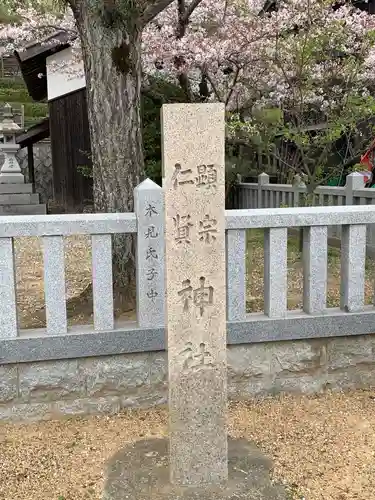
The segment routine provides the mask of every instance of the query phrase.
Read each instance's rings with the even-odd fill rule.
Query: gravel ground
[[[291,498],[310,500],[375,500],[375,400],[371,392],[357,391],[345,394],[329,393],[313,397],[296,397],[288,396],[231,405],[229,421],[229,433],[236,437],[244,437],[257,443],[266,454],[274,460],[274,479],[288,484],[291,489]],[[25,425],[0,425],[0,500],[100,500],[103,483],[103,474],[105,463],[118,449],[135,440],[166,435],[166,410],[140,411],[133,410],[111,417],[94,417]]]
[[[249,230],[247,238],[247,312],[259,312],[263,311],[264,302],[263,298],[264,288],[264,265],[263,230]],[[287,263],[288,297],[287,304],[289,310],[298,309],[302,309],[303,285],[303,272],[301,254],[299,251],[299,244],[298,237],[289,235],[288,240],[288,248]],[[340,303],[340,249],[329,247],[328,252],[327,307],[339,307]],[[373,260],[367,258],[365,264],[365,304],[373,304],[375,274],[375,266]]]

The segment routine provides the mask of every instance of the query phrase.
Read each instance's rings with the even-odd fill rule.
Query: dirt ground
[[[287,396],[260,401],[233,404],[230,409],[229,431],[232,436],[246,438],[255,442],[274,462],[273,478],[288,485],[292,499],[319,500],[375,500],[375,399],[371,392],[358,391],[345,394],[330,393],[313,397],[297,397]],[[135,440],[166,435],[166,410],[139,411],[132,410],[110,417],[79,418],[63,421],[24,425],[0,425],[0,500],[101,500],[105,463],[118,449]]]
[[[19,328],[37,328],[45,326],[44,294],[43,257],[41,238],[23,237],[14,240],[16,277],[16,290]],[[90,237],[82,235],[76,235],[65,238],[65,256],[66,294],[67,300],[70,305],[70,324],[86,319],[82,322],[92,322],[92,299],[86,300],[85,292],[92,283],[91,254]]]

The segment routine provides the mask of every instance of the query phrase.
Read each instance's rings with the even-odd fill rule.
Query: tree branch
[[[183,19],[184,22],[187,22],[194,11],[199,5],[202,1],[203,0],[192,0],[191,4],[185,9],[185,13]]]
[[[222,22],[224,23],[226,18],[228,7],[228,0],[225,0],[224,10]]]
[[[178,0],[178,18],[177,35],[176,33],[177,39],[182,39],[185,34],[186,30],[186,26],[189,20],[185,20],[186,7],[185,0]]]
[[[227,106],[229,103],[234,91],[234,89],[237,83],[240,71],[240,68],[238,67],[237,66],[235,74],[233,78],[232,85],[228,94],[225,102],[225,106]]]
[[[228,145],[237,146],[241,146],[248,147],[248,149],[251,145],[250,141],[247,141],[243,139],[239,139],[235,137],[231,137],[233,138],[227,138],[226,141]]]
[[[178,75],[178,80],[183,91],[185,92],[188,102],[194,102],[194,96],[191,88],[189,79],[186,73],[184,72],[183,72]]]
[[[212,79],[208,73],[205,73],[207,79],[211,86],[213,91],[217,98],[219,102],[223,102],[223,101],[219,93],[217,88]]]
[[[57,25],[50,24],[46,25],[40,25],[34,30],[36,31],[49,30],[53,30],[56,32],[55,35],[57,36],[59,32],[65,32],[66,34],[71,36],[77,38],[78,35],[76,30],[64,27]],[[50,35],[53,36],[54,32]]]
[[[189,6],[186,6],[186,0],[178,0],[177,6],[178,12],[178,24],[176,34],[176,39],[181,39],[184,37],[189,20],[192,13],[202,0],[193,0]],[[189,102],[194,102],[194,96],[191,87],[189,79],[187,73],[183,71],[178,75],[178,79],[181,87],[184,91],[186,95]]]
[[[155,0],[152,4],[147,7],[140,18],[140,25],[142,29],[145,26],[151,21],[161,12],[167,8],[173,1],[174,0]]]
[[[183,21],[183,19],[185,15],[186,9],[186,5],[185,0],[178,0],[178,16],[179,22]]]
[[[78,0],[67,0],[67,4],[71,7],[72,10],[77,8],[78,4]]]
[[[178,0],[178,21],[177,38],[180,39],[185,35],[186,30],[190,17],[194,11],[203,0],[193,0],[189,6],[187,6],[185,0]]]

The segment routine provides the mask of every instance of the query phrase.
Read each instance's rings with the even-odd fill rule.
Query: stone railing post
[[[294,175],[293,184],[293,207],[298,207],[299,205],[299,201],[301,189],[307,188],[306,187],[306,185],[299,174]]]
[[[263,172],[259,175],[258,176],[258,191],[257,208],[266,208],[268,207],[264,207],[263,192],[263,187],[264,185],[269,184],[269,175]]]
[[[136,267],[137,279],[137,318],[139,327],[150,327],[161,326],[165,324],[165,293],[164,274],[165,270],[164,239],[164,198],[163,189],[150,179],[146,179],[134,189],[135,201],[135,211],[137,219],[137,263]]]
[[[0,338],[16,338],[18,334],[17,327],[17,314],[16,289],[14,254],[13,239],[9,237],[10,238],[0,238],[0,294],[1,298],[0,305]]]
[[[366,241],[366,225],[359,224],[357,225],[343,225],[341,236],[341,274],[340,297],[340,309],[346,312],[363,312],[364,304],[365,273]]]
[[[353,205],[354,203],[354,191],[358,189],[362,189],[364,186],[363,176],[359,173],[358,172],[354,172],[346,176],[345,193],[346,201],[346,205]]]

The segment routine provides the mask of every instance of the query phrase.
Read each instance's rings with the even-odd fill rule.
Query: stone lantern
[[[20,166],[16,157],[16,154],[20,147],[16,142],[17,135],[21,132],[21,128],[14,122],[13,118],[12,107],[7,103],[4,107],[3,121],[0,124],[0,136],[3,136],[3,141],[0,145],[0,151],[4,153],[5,160],[0,172],[0,184],[11,184],[15,183],[17,184],[24,183],[24,175],[22,174]]]

